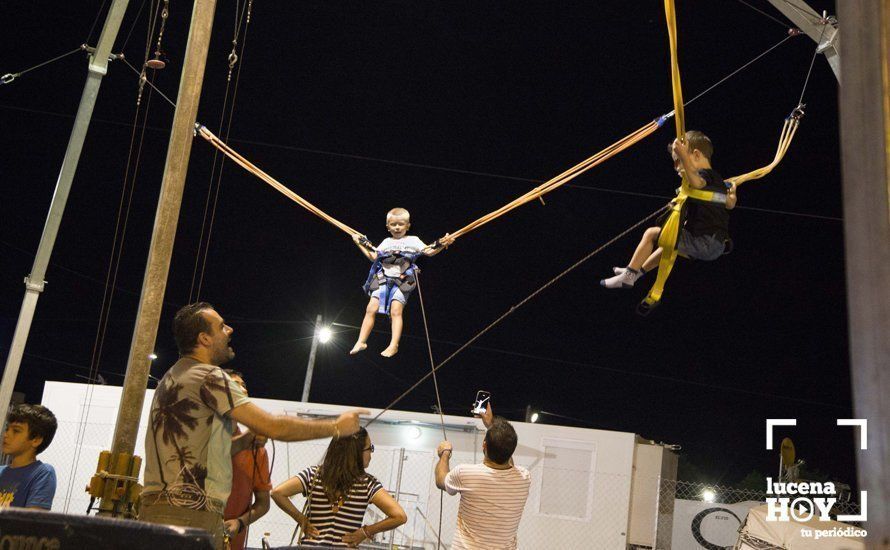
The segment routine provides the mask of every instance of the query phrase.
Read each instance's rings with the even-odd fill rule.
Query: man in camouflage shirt
[[[235,358],[230,342],[233,331],[209,303],[201,302],[184,306],[174,317],[173,330],[180,357],[159,382],[152,402],[145,442],[145,475],[140,517],[144,521],[206,529],[213,535],[216,548],[224,548],[223,511],[231,489],[232,472],[231,444],[236,420],[245,425],[255,433],[284,441],[294,441],[351,435],[359,429],[358,415],[368,411],[354,410],[343,414],[334,421],[320,420],[308,421],[282,415],[272,415],[253,404],[243,390],[219,367]]]

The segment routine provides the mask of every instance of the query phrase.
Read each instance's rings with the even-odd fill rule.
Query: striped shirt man
[[[451,550],[512,550],[517,548],[517,531],[530,489],[530,475],[527,469],[515,465],[500,470],[484,464],[461,464],[450,471],[445,478],[445,488],[450,495],[461,494],[457,523],[457,529],[451,545]]]
[[[303,539],[303,543],[315,544],[336,547],[348,547],[342,540],[343,535],[353,532],[361,528],[366,510],[371,500],[377,492],[384,488],[373,475],[366,474],[355,481],[342,503],[331,503],[321,484],[321,479],[318,475],[319,466],[312,466],[297,474],[303,487],[302,495],[307,496],[311,490],[310,505],[308,515],[310,523],[320,532],[320,537]]]

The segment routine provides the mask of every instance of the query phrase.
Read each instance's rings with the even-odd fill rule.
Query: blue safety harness
[[[417,284],[416,276],[417,268],[415,261],[421,253],[383,252],[378,251],[377,257],[373,263],[363,287],[363,291],[370,296],[378,289],[383,288],[379,301],[385,306],[385,314],[389,315],[391,304],[395,296],[395,289],[400,290],[407,301]],[[400,276],[387,276],[383,267],[398,267]]]

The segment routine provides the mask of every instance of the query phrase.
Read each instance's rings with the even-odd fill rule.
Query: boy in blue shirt
[[[50,410],[40,405],[21,404],[14,407],[8,416],[2,447],[3,453],[11,457],[10,465],[0,466],[0,507],[19,507],[50,510],[56,489],[56,475],[53,467],[36,459],[37,455],[44,451],[52,441],[57,428],[56,418]]]

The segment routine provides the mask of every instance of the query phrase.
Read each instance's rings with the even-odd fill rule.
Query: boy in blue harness
[[[699,131],[687,131],[685,143],[676,139],[669,147],[675,170],[681,178],[686,174],[692,188],[725,193],[725,204],[704,204],[688,199],[686,203],[685,221],[678,237],[677,246],[679,254],[685,257],[705,261],[715,260],[725,253],[729,237],[728,229],[729,211],[735,207],[737,202],[736,185],[726,188],[722,178],[711,166],[710,162],[714,147],[709,138]],[[614,276],[600,281],[601,285],[610,289],[631,288],[643,274],[658,267],[662,251],[658,244],[661,227],[650,227],[645,232],[627,267],[613,267]]]
[[[410,224],[410,213],[402,208],[394,208],[387,213],[386,226],[392,237],[384,239],[373,251],[367,246],[362,236],[357,235],[352,238],[360,250],[373,264],[363,289],[370,297],[357,341],[349,354],[355,354],[368,348],[366,342],[374,326],[376,313],[387,314],[391,317],[392,333],[390,345],[380,353],[385,357],[392,357],[397,353],[403,326],[402,312],[405,304],[416,286],[416,268],[415,260],[420,256],[432,256],[438,253],[451,242],[447,235],[440,241],[428,246],[415,236],[407,235]]]

